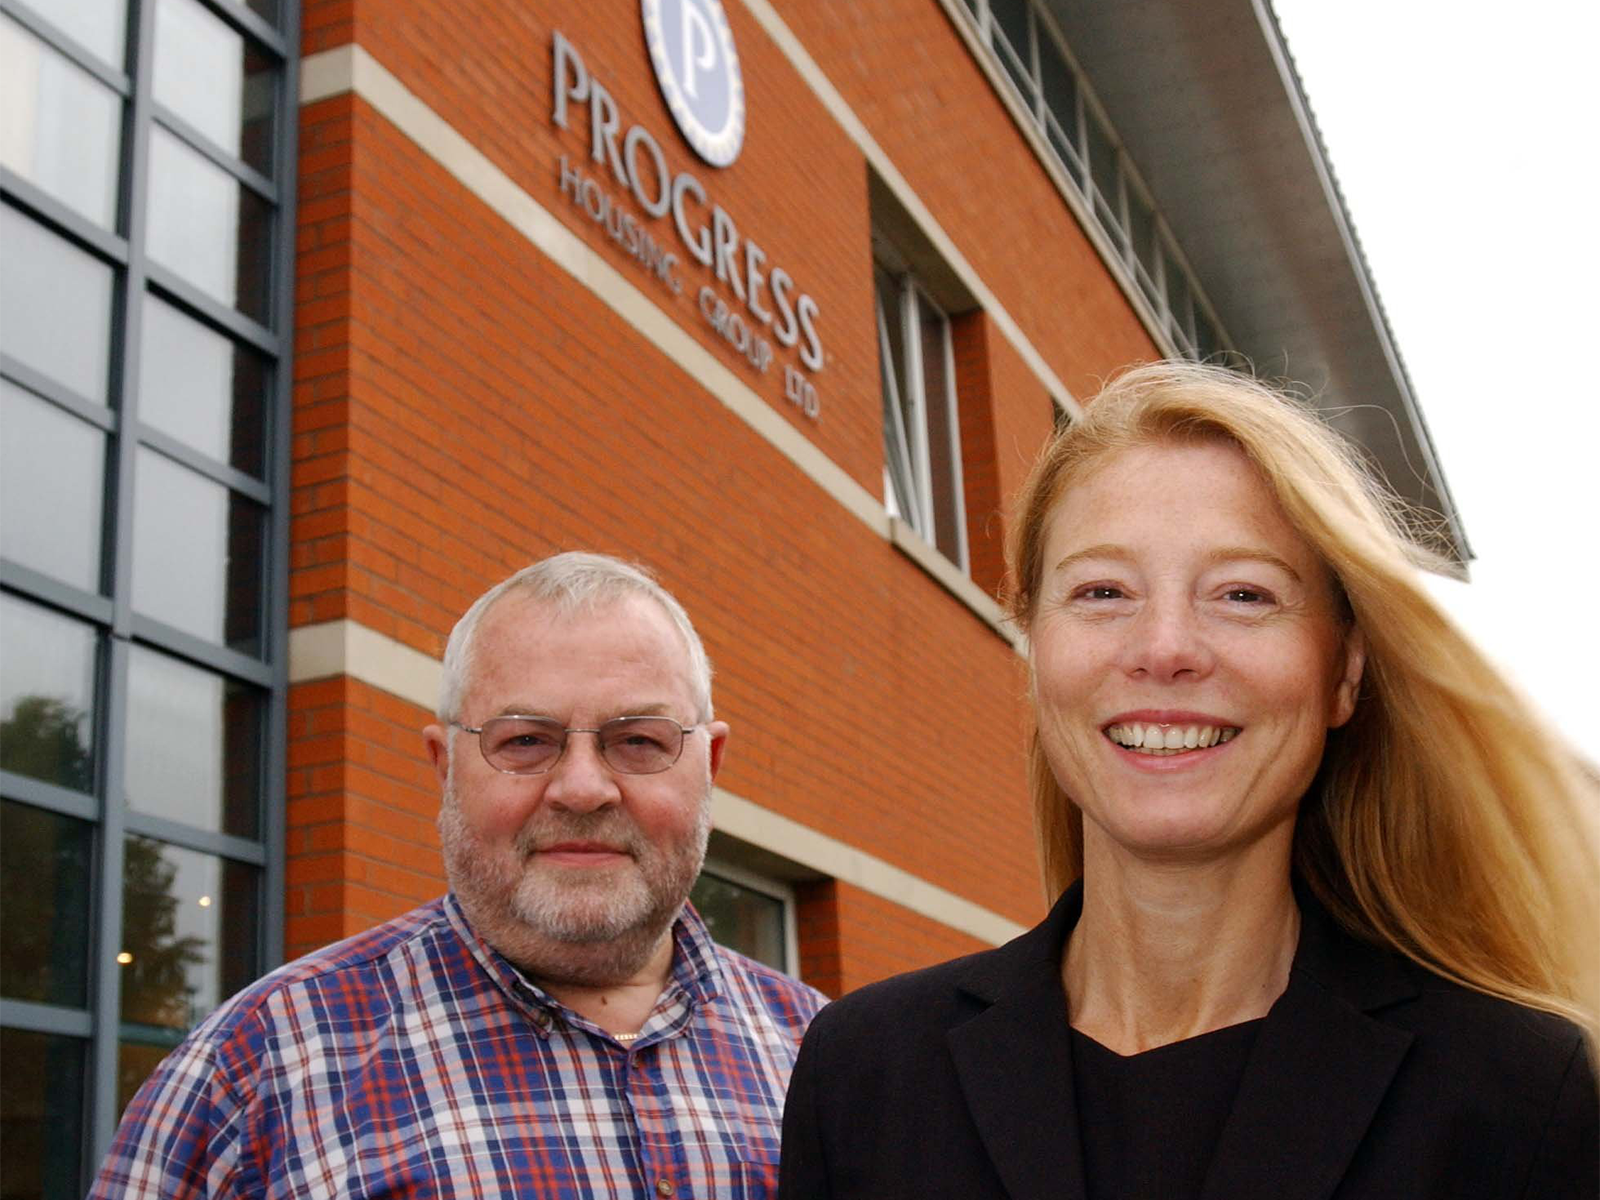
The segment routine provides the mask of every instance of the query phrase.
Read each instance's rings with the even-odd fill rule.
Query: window
[[[691,893],[691,902],[703,918],[715,942],[773,968],[792,975],[798,975],[798,954],[793,890],[789,886],[723,860],[709,857]]]
[[[968,568],[955,372],[950,319],[909,269],[894,269],[879,259],[874,266],[885,446],[885,504],[891,514],[900,518],[962,571]]]
[[[0,503],[0,1056],[7,1066],[0,1094],[0,1196],[79,1196],[133,1090],[186,1031],[280,954],[283,755],[287,550],[287,428],[293,178],[293,51],[299,46],[295,0],[0,0]]]
[[[1182,353],[1198,359],[1225,352],[1228,344],[1208,312],[1193,276],[1181,263],[1176,244],[1155,207],[1147,201],[1144,188],[1067,51],[1066,44],[1042,0],[967,0],[970,24],[984,51],[1002,68],[1006,83],[1020,99],[1029,124],[1042,136],[1049,155],[1065,173],[1086,212],[1107,239],[1131,291],[1142,297],[1156,320]]]

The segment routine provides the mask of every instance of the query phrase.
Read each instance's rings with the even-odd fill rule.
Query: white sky
[[[1510,6],[1477,0],[1273,0],[1477,558],[1469,586],[1439,581],[1433,592],[1587,757],[1597,757],[1590,737],[1600,722],[1600,567],[1592,525],[1600,514],[1600,372],[1594,364],[1600,339],[1600,261],[1595,232],[1596,67],[1600,6],[1592,0],[1529,0]]]

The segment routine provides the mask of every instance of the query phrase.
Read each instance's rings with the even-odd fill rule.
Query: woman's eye
[[[1248,604],[1261,604],[1270,602],[1271,597],[1266,593],[1253,588],[1238,587],[1228,589],[1224,594],[1225,598],[1232,601]]]
[[[1113,585],[1095,584],[1080,589],[1076,594],[1078,598],[1092,600],[1109,600],[1123,598],[1124,594],[1121,589]]]

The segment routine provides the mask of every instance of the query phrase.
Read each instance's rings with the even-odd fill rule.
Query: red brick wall
[[[420,730],[430,717],[424,710],[347,676],[293,686],[289,697],[288,840],[286,952],[290,957],[395,916],[439,894],[445,885],[434,821],[438,806],[438,783],[422,754]]]
[[[731,791],[1021,922],[1042,915],[1024,781],[1025,673],[1011,646],[771,447],[653,345],[465,189],[362,99],[340,95],[302,108],[292,517],[291,625],[348,618],[432,656],[470,599],[510,571],[556,549],[593,548],[650,562],[695,617],[717,669],[717,705],[734,732],[722,783]],[[882,453],[865,160],[739,3],[727,5],[747,81],[750,125],[743,157],[726,172],[700,164],[675,132],[649,71],[635,0],[509,5],[478,0],[307,0],[304,47],[310,53],[354,39],[874,495],[881,489]],[[934,0],[896,0],[866,7],[895,14],[921,67],[876,78],[869,68],[888,54],[852,4],[789,5],[788,19],[1041,352],[1074,388],[1151,349],[1130,312],[1011,126]],[[779,369],[760,377],[703,324],[693,296],[710,272],[689,261],[674,299],[558,193],[556,157],[587,159],[587,131],[550,126],[550,36],[558,26],[616,98],[625,123],[639,123],[820,305],[822,420],[813,424],[782,398]],[[433,787],[416,739],[427,713],[350,679],[301,684],[292,693],[288,947],[295,952],[392,914],[439,890]],[[1051,424],[1047,393],[987,316],[959,322],[973,577],[992,591],[1000,579],[1005,503]],[[971,939],[841,884],[829,900],[840,943],[832,961],[806,970],[843,986],[976,946]],[[892,90],[896,78],[922,98],[913,116]],[[680,253],[669,216],[653,231]],[[957,748],[942,727],[952,720],[964,730]]]
[[[801,888],[797,906],[801,949],[801,973],[806,982],[834,998],[859,987],[900,972],[909,971],[988,948],[988,944],[850,884],[833,879]]]

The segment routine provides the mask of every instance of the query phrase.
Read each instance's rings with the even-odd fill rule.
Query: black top
[[[1130,1197],[1160,1197],[1164,1200],[1192,1200],[1199,1196],[1262,1021],[1253,1020],[1128,1056],[1117,1054],[1074,1028],[1071,1049],[1087,1200],[1113,1200]]]
[[[1302,932],[1287,987],[1261,1023],[1206,1175],[1201,1200],[1600,1200],[1600,1091],[1579,1030],[1567,1021],[1454,985],[1396,954],[1350,936],[1304,890],[1297,890]],[[794,1068],[785,1110],[779,1200],[1086,1200],[1072,1045],[1060,967],[1063,948],[1081,912],[1081,889],[1073,887],[1038,928],[1003,947],[860,989],[824,1008],[811,1025]]]

